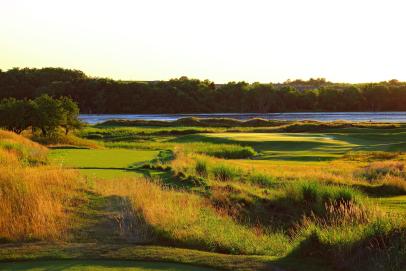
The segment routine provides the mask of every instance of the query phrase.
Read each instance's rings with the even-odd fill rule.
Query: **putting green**
[[[60,271],[185,271],[189,270],[194,271],[213,271],[213,269],[191,266],[182,264],[145,262],[131,261],[108,261],[104,260],[92,261],[66,260],[62,260],[58,261],[32,261],[24,262],[0,263],[0,270],[7,271],[43,271],[47,270]]]
[[[75,168],[80,170],[80,172],[89,177],[104,178],[109,178],[133,176],[141,175],[133,169],[134,167],[139,164],[152,160],[157,156],[158,152],[156,151],[151,151],[120,149],[73,149],[55,149],[51,150],[49,157],[54,164],[59,164],[66,167]]]

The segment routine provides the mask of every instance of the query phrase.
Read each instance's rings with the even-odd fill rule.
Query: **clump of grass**
[[[383,160],[388,160],[397,158],[401,154],[398,152],[394,152],[374,151],[350,151],[343,156],[343,159],[345,159],[353,161],[364,161]]]
[[[275,178],[274,178],[271,176],[261,173],[252,173],[248,175],[247,180],[251,183],[264,187],[268,187],[273,185],[274,183],[275,185]]]
[[[195,170],[197,175],[203,177],[207,177],[208,175],[208,169],[207,162],[205,160],[199,159],[196,161]]]
[[[392,176],[405,177],[405,170],[404,163],[396,161],[383,161],[381,162],[374,162],[365,167],[356,173],[356,174],[369,181],[374,181],[386,176]]]
[[[326,217],[332,214],[332,210],[337,212],[343,208],[348,210],[352,208],[356,205],[360,206],[364,205],[364,198],[361,193],[347,186],[339,186],[327,185],[316,182],[296,182],[285,187],[284,201],[291,205],[300,206],[305,215],[314,215],[322,217]]]
[[[366,225],[356,225],[341,227],[336,226],[332,227],[317,224],[309,220],[302,227],[302,232],[307,232],[305,237],[295,250],[295,253],[302,256],[328,259],[331,265],[338,270],[345,270],[354,271],[358,270],[385,271],[401,270],[405,264],[406,254],[406,224],[402,220],[385,217],[377,219]]]
[[[226,181],[230,181],[237,177],[240,174],[238,170],[234,167],[223,164],[219,164],[219,165],[214,166],[211,170],[215,179],[219,181],[225,182]]]
[[[219,158],[230,159],[240,159],[249,158],[257,154],[255,150],[251,147],[247,146],[242,146],[235,144],[220,144],[198,143],[191,144],[186,144],[185,148],[192,151],[196,153],[203,154]]]
[[[386,193],[386,194],[393,195],[401,195],[406,194],[406,181],[404,178],[396,176],[385,176],[380,182],[380,184],[382,188]]]

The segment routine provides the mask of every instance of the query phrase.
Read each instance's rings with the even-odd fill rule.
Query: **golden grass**
[[[46,166],[30,166],[24,161],[38,161],[42,163],[46,161],[47,149],[23,137],[10,132],[0,131],[0,239],[11,241],[38,240],[56,240],[63,239],[66,235],[71,217],[67,209],[80,197],[82,186],[79,175],[74,171]]]
[[[258,229],[246,227],[238,224],[229,216],[214,209],[209,201],[193,193],[180,192],[173,189],[163,187],[159,184],[143,179],[126,179],[100,182],[96,189],[103,195],[117,195],[128,198],[132,204],[133,212],[139,217],[138,221],[144,221],[150,228],[154,229],[157,238],[164,238],[178,245],[231,253],[280,255],[286,252],[290,244],[284,235],[279,233],[267,234]],[[138,225],[142,228],[146,226]]]
[[[47,157],[48,149],[39,144],[32,141],[22,136],[20,136],[12,132],[0,130],[0,164],[13,163],[17,160],[21,161],[24,160],[31,163],[46,163]]]

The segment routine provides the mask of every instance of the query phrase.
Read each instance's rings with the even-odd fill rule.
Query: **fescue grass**
[[[192,193],[185,193],[166,188],[154,183],[140,179],[136,180],[122,180],[118,183],[104,182],[99,188],[103,194],[116,194],[128,197],[131,201],[134,213],[141,218],[137,221],[143,221],[153,229],[154,238],[162,239],[175,244],[193,248],[236,254],[254,254],[283,255],[289,248],[289,242],[283,234],[269,234],[237,224],[232,218],[224,214],[219,214],[213,207],[200,197]]]
[[[8,132],[0,131],[1,140],[0,147],[0,240],[15,241],[42,240],[59,240],[66,237],[71,217],[68,211],[81,197],[80,191],[83,187],[83,183],[77,172],[46,166],[32,166],[39,163],[43,164],[46,160],[46,148],[24,138]]]
[[[52,147],[70,146],[79,147],[85,148],[98,149],[103,147],[104,146],[96,141],[78,137],[72,134],[70,134],[66,135],[62,133],[58,133],[50,137],[43,137],[34,135],[30,137],[34,141],[47,146]]]
[[[207,162],[204,160],[200,159],[196,161],[195,170],[197,175],[204,177],[207,177],[208,175],[208,169]]]
[[[230,181],[240,175],[240,171],[236,168],[225,164],[220,164],[213,167],[212,167],[211,171],[215,179],[222,182]]]
[[[247,181],[251,183],[265,187],[268,187],[274,185],[276,182],[275,178],[274,178],[271,176],[262,173],[258,173],[254,172],[250,174],[249,174],[247,178]]]
[[[21,162],[25,164],[43,164],[47,162],[47,156],[48,150],[44,147],[21,136],[16,135],[15,133],[6,131],[0,130],[0,151],[3,151],[0,154],[0,162],[4,163],[13,159],[13,157]]]
[[[403,162],[393,161],[383,161],[381,162],[374,162],[369,164],[365,167],[361,169],[358,173],[362,178],[364,178],[369,181],[374,181],[383,177],[391,176],[402,177],[406,177],[405,166]]]
[[[190,143],[185,145],[185,150],[191,150],[196,153],[212,156],[219,158],[230,159],[242,159],[249,158],[257,154],[252,147],[236,145],[234,144],[221,144],[199,143]]]

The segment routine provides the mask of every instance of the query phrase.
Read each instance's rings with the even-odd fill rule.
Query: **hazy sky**
[[[6,70],[13,67],[63,67],[83,70],[87,75],[129,80],[163,80],[184,75],[195,78],[208,79],[218,82],[246,80],[246,81],[277,82],[298,78],[323,77],[333,81],[349,81],[353,82],[386,80],[395,78],[406,81],[406,1],[402,0],[247,0],[109,0],[1,0],[0,5],[0,69]]]

